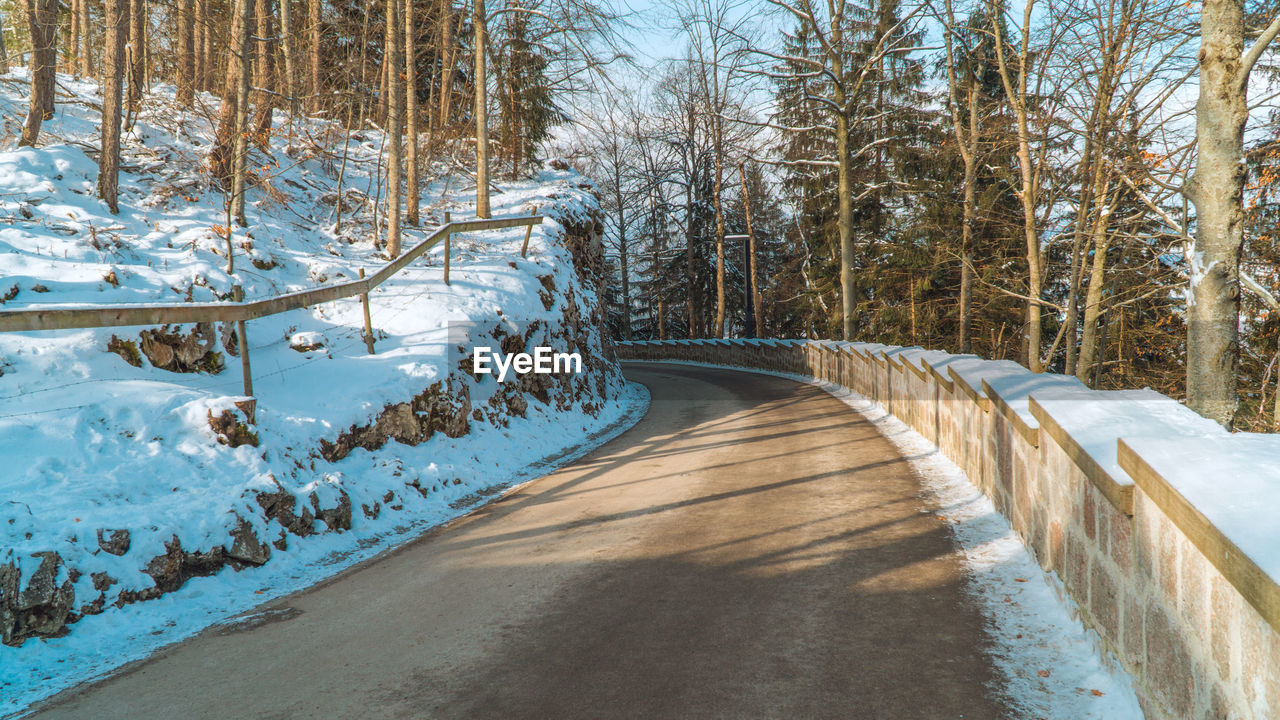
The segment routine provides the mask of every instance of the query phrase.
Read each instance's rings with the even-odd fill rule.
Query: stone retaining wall
[[[1280,524],[1262,498],[1243,503],[1257,518],[1257,528],[1228,527],[1214,502],[1198,508],[1187,500],[1194,486],[1182,479],[1175,459],[1141,449],[1181,437],[1231,453],[1231,444],[1259,439],[1229,434],[1171,400],[1150,391],[1096,392],[1060,375],[1034,375],[1016,365],[939,352],[862,343],[766,340],[706,340],[619,343],[619,359],[695,362],[804,375],[837,383],[868,397],[932,441],[987,494],[1029,546],[1044,569],[1056,573],[1079,606],[1084,621],[1135,680],[1147,718],[1162,720],[1207,718],[1280,719],[1280,591],[1269,553],[1241,551],[1242,537],[1254,540]],[[1258,474],[1280,482],[1280,468],[1259,465]],[[1263,439],[1280,449],[1280,436]]]

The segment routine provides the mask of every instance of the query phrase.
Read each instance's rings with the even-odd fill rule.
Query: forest
[[[849,339],[968,352],[1073,376],[1100,390],[1151,386],[1229,427],[1268,432],[1280,424],[1280,317],[1276,181],[1280,174],[1280,130],[1271,42],[1280,30],[1280,9],[1272,0],[828,0],[687,0],[642,8],[583,0],[257,0],[26,0],[1,4],[0,70],[30,86],[26,117],[4,118],[7,143],[29,146],[51,141],[40,125],[55,114],[67,76],[101,83],[97,195],[115,211],[123,146],[145,145],[134,119],[159,97],[217,127],[203,182],[224,197],[227,266],[234,262],[233,239],[252,223],[246,204],[271,198],[273,174],[292,160],[268,153],[269,138],[287,138],[290,155],[324,155],[343,176],[349,136],[379,130],[378,193],[349,202],[339,182],[334,222],[357,221],[386,258],[400,253],[403,228],[420,225],[420,187],[448,172],[472,176],[480,218],[504,180],[531,176],[545,162],[569,162],[596,182],[611,262],[609,327],[615,338],[774,337]],[[679,49],[669,56],[647,57],[636,48],[661,36]]]
[[[1227,426],[1266,432],[1280,423],[1280,325],[1276,255],[1277,105],[1270,44],[1278,29],[1276,3],[1164,0],[924,0],[772,0],[750,4],[713,0],[689,0],[672,16],[685,50],[591,115],[576,147],[586,170],[600,183],[619,271],[613,294],[615,336],[640,339],[750,336],[845,339],[934,348],[1018,361],[1033,371],[1063,372],[1099,389],[1154,387]]]

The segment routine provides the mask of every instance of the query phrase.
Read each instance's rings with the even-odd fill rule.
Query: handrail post
[[[370,302],[368,292],[361,292],[360,296],[363,307],[364,331],[364,338],[367,350],[370,355],[376,354],[374,347],[374,337],[371,322]],[[365,277],[365,269],[361,267],[358,271],[359,278],[363,280]]]
[[[256,401],[253,388],[249,353],[250,351],[247,337],[246,322],[242,319],[236,321],[236,325],[238,346],[241,363],[243,386],[243,394],[250,399],[243,409],[250,424],[256,424]],[[238,284],[232,286],[233,299],[236,303],[243,302],[244,294],[242,286]]]
[[[451,222],[450,215],[450,211],[444,213],[445,228],[444,247],[444,284],[450,285],[450,265],[451,243],[451,232],[448,226]]]
[[[526,226],[526,230],[522,246],[521,254],[522,258],[526,258],[533,225],[531,223]]]

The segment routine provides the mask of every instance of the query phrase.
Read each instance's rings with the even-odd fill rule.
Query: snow
[[[968,587],[990,621],[987,629],[993,644],[987,649],[1001,678],[1000,693],[1018,717],[1047,718],[1051,720],[1135,720],[1143,717],[1131,679],[1100,647],[1094,634],[1083,628],[1076,605],[1056,578],[1043,572],[1017,534],[985,495],[932,443],[863,396],[831,383],[815,382],[875,424],[912,465],[961,548],[970,577]]]
[[[1130,676],[1103,650],[1095,634],[1083,627],[1077,606],[1058,579],[1040,568],[1023,542],[987,497],[936,446],[869,399],[838,384],[790,373],[752,370],[748,371],[787,378],[823,389],[871,421],[898,449],[920,478],[940,517],[945,519],[962,553],[969,576],[968,589],[988,619],[987,631],[991,642],[986,649],[998,673],[996,692],[1011,706],[1014,716],[1052,720],[1139,720],[1144,717]],[[710,367],[720,366],[694,362],[678,363]]]
[[[1133,485],[1132,479],[1118,464],[1118,438],[1175,437],[1191,439],[1203,437],[1211,443],[1224,441],[1230,436],[1220,425],[1199,415],[1176,401],[1152,390],[1093,391],[1081,386],[1077,388],[1056,388],[1035,391],[1031,394],[1035,401],[1076,444],[1120,485]]]
[[[1215,435],[1205,433],[1198,437],[1152,435],[1136,437],[1125,434],[1121,437],[1134,451],[1213,526],[1251,560],[1274,582],[1280,583],[1280,527],[1275,518],[1276,498],[1280,496],[1280,436],[1265,434],[1231,434],[1221,431]]]
[[[76,610],[98,596],[91,574],[105,572],[119,582],[106,591],[106,612],[74,622],[66,638],[29,640],[18,648],[0,646],[0,717],[277,596],[297,590],[465,512],[500,489],[538,476],[635,420],[646,401],[643,389],[626,384],[614,364],[590,371],[593,391],[563,407],[530,399],[525,418],[488,405],[499,387],[494,379],[464,380],[477,413],[469,434],[454,439],[439,432],[415,447],[389,440],[380,450],[355,449],[344,459],[328,463],[318,452],[319,441],[371,423],[388,404],[405,402],[451,374],[449,327],[463,323],[523,330],[532,320],[559,327],[567,314],[588,317],[597,299],[576,273],[563,241],[566,223],[590,220],[596,204],[585,180],[570,171],[545,171],[528,181],[506,182],[492,199],[494,217],[543,213],[548,218],[533,230],[528,259],[520,258],[524,227],[454,236],[450,287],[442,283],[440,246],[370,294],[377,355],[365,353],[360,302],[354,298],[248,322],[260,447],[220,445],[208,420],[243,399],[238,360],[224,352],[224,371],[184,374],[130,364],[105,349],[113,335],[137,341],[140,328],[0,333],[0,453],[8,468],[0,478],[0,564],[17,564],[25,581],[40,563],[33,553],[54,550],[64,561],[55,582],[64,583],[75,569]],[[234,228],[236,274],[226,273],[223,197],[202,168],[211,139],[214,97],[202,96],[194,109],[177,108],[170,87],[157,87],[125,143],[118,216],[96,198],[96,164],[84,151],[97,145],[97,86],[59,75],[65,93],[37,148],[16,148],[11,124],[0,143],[0,298],[17,289],[0,310],[63,306],[225,301],[238,282],[249,300],[350,280],[387,262],[370,243],[380,136],[374,130],[356,133],[348,140],[342,230],[333,225],[342,136],[322,121],[276,115],[269,147],[250,158],[271,185],[249,193],[249,229]],[[145,565],[176,536],[187,552],[223,546],[241,516],[265,542],[281,535],[279,523],[264,520],[255,493],[278,488],[330,508],[345,493],[353,507],[350,530],[289,538],[264,566],[199,578],[158,599],[112,608],[120,593],[154,587]],[[406,230],[405,248],[426,236],[450,210],[455,221],[473,216],[466,179],[450,175],[443,164],[430,167],[422,194],[423,227]],[[22,117],[27,101],[22,69],[0,78],[0,118]],[[131,548],[120,558],[99,549],[99,530],[129,529]],[[588,344],[599,349],[602,338],[592,329]],[[545,294],[543,276],[555,285]]]

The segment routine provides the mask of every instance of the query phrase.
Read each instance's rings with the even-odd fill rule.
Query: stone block
[[[1209,625],[1210,631],[1209,644],[1211,660],[1220,680],[1226,683],[1234,683],[1237,678],[1239,664],[1235,657],[1239,649],[1240,639],[1239,634],[1241,603],[1237,590],[1219,574],[1213,573],[1210,577]]]
[[[1196,694],[1195,673],[1196,669],[1179,629],[1161,609],[1153,606],[1146,612],[1145,629],[1147,656],[1146,680],[1148,689],[1174,718],[1193,718]]]
[[[1107,516],[1108,535],[1107,540],[1107,553],[1119,570],[1127,576],[1131,576],[1134,569],[1134,551],[1132,533],[1132,520],[1109,505],[1103,510]]]
[[[1086,488],[1082,495],[1080,508],[1082,528],[1086,537],[1091,541],[1096,542],[1098,537],[1097,524],[1097,505],[1093,492]]]
[[[1120,614],[1120,604],[1121,600],[1117,582],[1107,570],[1099,566],[1095,565],[1090,575],[1090,588],[1088,596],[1088,607],[1098,631],[1114,645],[1118,645],[1121,639]]]
[[[1048,551],[1049,565],[1046,569],[1058,570],[1060,575],[1064,566],[1064,535],[1062,521],[1056,518],[1049,521],[1048,542]]]
[[[1216,569],[1210,567],[1208,562],[1198,550],[1192,546],[1187,545],[1180,550],[1179,557],[1180,573],[1178,604],[1179,611],[1191,629],[1199,635],[1201,640],[1207,643],[1210,635],[1208,626],[1209,584],[1206,573],[1218,574]]]
[[[1273,710],[1280,710],[1280,635],[1249,606],[1244,606],[1241,620],[1241,659],[1239,684],[1243,686],[1246,700],[1251,707],[1266,707]]]
[[[1121,663],[1136,677],[1142,677],[1142,669],[1146,666],[1145,619],[1147,609],[1135,593],[1127,593],[1124,604],[1123,627],[1121,638]]]
[[[1181,544],[1167,521],[1162,517],[1158,543],[1155,549],[1156,563],[1158,567],[1158,576],[1159,590],[1172,608],[1178,601],[1180,582],[1180,570],[1179,553]]]

